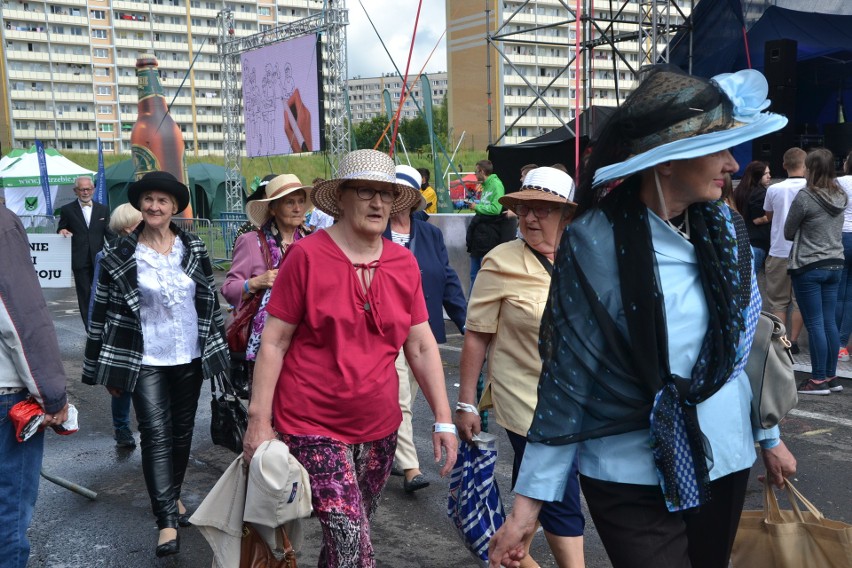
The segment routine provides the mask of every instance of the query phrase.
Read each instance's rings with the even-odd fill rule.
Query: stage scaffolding
[[[494,17],[490,9],[492,2],[486,0],[487,41],[503,65],[512,69],[533,93],[532,100],[504,130],[498,139],[489,143],[499,143],[528,112],[535,108],[543,107],[574,135],[573,131],[548,100],[548,93],[561,77],[569,77],[569,69],[574,68],[575,116],[589,107],[597,83],[604,81],[595,77],[595,71],[612,70],[611,79],[607,79],[606,88],[614,89],[616,105],[620,104],[630,90],[619,82],[619,72],[629,72],[628,84],[635,83],[641,66],[653,63],[667,63],[669,59],[669,41],[681,30],[689,30],[691,23],[689,17],[697,0],[559,0],[551,1],[525,0],[518,3],[510,15],[497,23],[495,31],[491,32],[490,19]],[[508,45],[532,47],[535,51],[539,46],[565,49],[570,54],[564,65],[541,88],[520,70],[506,50]],[[542,18],[543,23],[531,26],[522,19],[524,15],[534,13],[537,8],[554,8],[559,13],[558,17]],[[548,30],[558,28],[574,31],[574,39],[552,35]],[[492,93],[491,52],[489,48],[487,58],[488,94]],[[637,49],[621,49],[628,44],[638,45],[638,60],[632,60]],[[492,110],[488,109],[489,137],[493,127]],[[595,50],[612,52],[612,56],[598,57]],[[500,73],[500,90],[505,73]]]
[[[218,40],[217,44],[223,89],[224,155],[226,194],[226,210],[231,211],[242,211],[244,191],[242,185],[241,161],[242,107],[241,86],[239,77],[240,65],[240,55],[244,52],[314,33],[321,35],[323,48],[322,59],[323,66],[321,90],[325,113],[325,129],[326,151],[331,167],[332,177],[336,177],[339,160],[349,149],[350,140],[346,120],[345,97],[347,77],[346,34],[348,15],[344,0],[326,1],[322,10],[305,18],[276,27],[267,31],[243,37],[234,37],[234,14],[229,8],[218,13]]]

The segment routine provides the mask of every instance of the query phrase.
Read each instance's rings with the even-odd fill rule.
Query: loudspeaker
[[[797,63],[797,41],[788,39],[781,39],[765,42],[764,69],[764,73],[770,87],[777,86],[781,86],[796,87],[797,75],[796,71]]]
[[[752,146],[752,160],[762,161],[768,164],[774,177],[783,177],[783,155],[790,148],[795,146],[798,141],[794,137],[786,128],[782,130],[754,140]]]
[[[831,151],[836,156],[845,159],[847,155],[852,149],[852,123],[843,123],[839,124],[824,124],[825,147]]]
[[[797,77],[797,44],[796,40],[782,39],[769,41],[765,43],[764,71],[769,87],[768,97],[772,103],[768,110],[788,117],[788,125],[782,130],[754,140],[752,146],[752,159],[766,162],[775,176],[782,175],[783,153],[798,144],[796,119]]]

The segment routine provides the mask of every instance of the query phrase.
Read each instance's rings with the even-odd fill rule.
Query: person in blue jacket
[[[421,195],[419,206],[410,211],[405,211],[391,217],[384,236],[407,248],[414,254],[420,269],[431,331],[439,344],[446,342],[443,313],[444,311],[463,334],[466,315],[466,302],[458,275],[449,263],[448,254],[441,230],[418,217],[427,205]],[[395,454],[396,466],[404,475],[403,488],[409,493],[425,488],[430,484],[421,472],[413,440],[412,419],[412,405],[417,392],[417,384],[406,363],[404,353],[400,352],[396,362],[400,385],[400,405],[403,415],[403,420],[398,433],[397,449]],[[400,165],[396,167],[397,183],[408,185],[419,191],[421,182],[420,173],[412,166]]]

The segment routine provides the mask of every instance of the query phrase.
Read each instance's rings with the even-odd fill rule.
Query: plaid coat
[[[130,391],[134,390],[143,358],[143,340],[140,313],[140,296],[137,283],[137,265],[134,255],[139,236],[144,226],[144,221],[133,233],[117,241],[103,257],[92,308],[83,365],[83,382],[87,384],[99,384]],[[202,371],[205,379],[229,372],[230,366],[227,344],[224,339],[223,322],[215,287],[211,264],[204,243],[196,235],[185,232],[172,223],[171,229],[183,243],[186,251],[182,260],[183,271],[196,283],[195,306],[198,316],[198,333],[202,351]]]

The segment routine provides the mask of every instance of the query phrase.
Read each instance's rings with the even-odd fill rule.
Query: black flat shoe
[[[189,527],[193,525],[190,521],[191,514],[188,510],[185,514],[179,514],[177,518],[178,525],[181,527]]]
[[[163,544],[157,545],[156,550],[156,557],[163,557],[176,554],[180,552],[180,539],[179,535],[174,539],[169,541]]]
[[[404,480],[404,489],[406,493],[412,493],[418,490],[428,487],[430,484],[422,473],[409,480]]]

